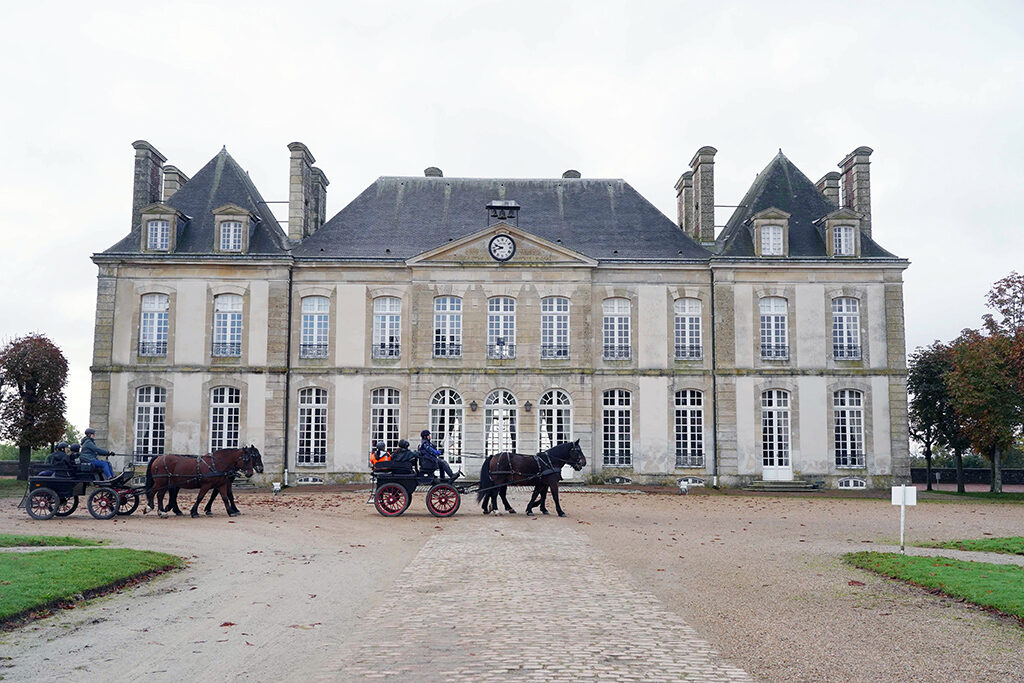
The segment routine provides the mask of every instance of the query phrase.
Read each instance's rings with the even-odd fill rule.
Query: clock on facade
[[[515,254],[516,248],[516,244],[510,235],[500,234],[492,237],[489,243],[488,250],[493,259],[500,261],[508,261]]]

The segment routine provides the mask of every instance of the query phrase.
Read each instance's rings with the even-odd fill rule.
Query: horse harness
[[[196,472],[195,476],[190,477],[184,474],[172,474],[169,469],[163,474],[159,474],[155,472],[151,472],[152,478],[186,478],[185,482],[200,481],[206,478],[236,477],[241,470],[239,467],[235,467],[228,471],[218,471],[214,469],[216,462],[211,453],[198,456],[187,455],[167,454],[177,458],[193,458],[196,462]],[[243,450],[243,456],[242,467],[244,468],[250,461],[251,456]],[[203,473],[201,469],[204,459],[210,459],[207,465],[210,469],[209,473]]]
[[[556,466],[552,463],[550,455],[546,452],[541,451],[534,455],[525,455],[522,457],[532,457],[537,464],[538,471],[536,474],[515,470],[512,464],[512,453],[509,453],[507,459],[509,470],[490,470],[490,474],[509,475],[513,477],[522,476],[527,477],[515,483],[522,483],[534,478],[539,479],[561,471],[561,467]]]

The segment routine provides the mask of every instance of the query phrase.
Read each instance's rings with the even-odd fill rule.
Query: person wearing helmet
[[[376,443],[374,448],[371,452],[370,458],[371,466],[376,467],[378,463],[390,460],[392,456],[387,450],[385,442],[381,440]]]
[[[430,439],[431,433],[427,428],[421,431],[421,443],[418,452],[422,472],[432,472],[439,467],[448,480],[453,482],[461,476],[463,472],[453,473],[448,463],[441,457],[442,451],[433,444]]]
[[[413,463],[416,457],[415,453],[409,449],[410,444],[406,439],[399,440],[397,449],[391,455],[390,464],[390,471],[397,473],[412,473]]]
[[[91,428],[87,428],[81,446],[81,454],[80,458],[82,462],[90,463],[94,469],[102,473],[104,478],[108,480],[113,478],[113,469],[110,463],[104,460],[100,460],[98,456],[111,456],[115,454],[111,451],[108,451],[97,446],[94,439],[96,432]]]
[[[69,443],[62,441],[55,444],[55,450],[47,458],[47,463],[57,467],[68,468],[72,467],[74,463],[72,455],[68,453]]]

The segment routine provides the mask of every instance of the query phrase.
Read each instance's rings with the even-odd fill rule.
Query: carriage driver
[[[81,447],[80,460],[91,464],[93,468],[102,472],[105,480],[113,479],[113,469],[109,462],[100,459],[96,456],[111,456],[115,454],[111,451],[108,451],[97,446],[94,439],[95,431],[92,427],[85,429],[85,437],[82,441]]]
[[[418,450],[421,466],[424,471],[433,471],[439,467],[448,480],[453,482],[461,476],[463,472],[453,473],[449,465],[441,456],[441,451],[434,446],[430,439],[431,432],[425,428],[421,433],[421,443]]]

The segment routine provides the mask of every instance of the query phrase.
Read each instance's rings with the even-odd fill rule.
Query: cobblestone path
[[[396,580],[390,598],[366,617],[360,630],[321,673],[319,680],[391,679],[423,681],[460,680],[489,681],[632,680],[752,681],[745,672],[727,663],[687,624],[600,555],[568,520],[500,517],[469,519],[457,529],[450,527],[430,540]]]

